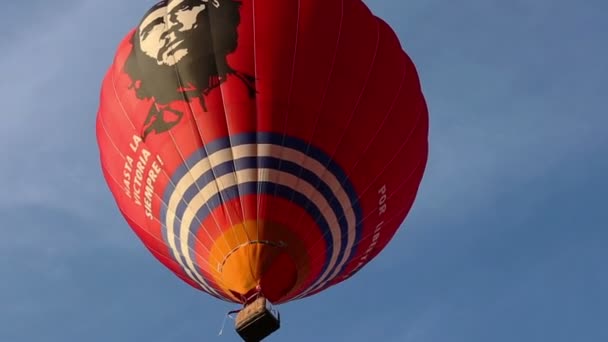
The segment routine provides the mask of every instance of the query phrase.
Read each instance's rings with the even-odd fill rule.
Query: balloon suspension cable
[[[238,313],[244,309],[252,300],[252,299],[255,300],[262,296],[263,296],[262,291],[261,284],[258,284],[255,289],[255,292],[248,298],[241,294],[241,298],[243,307],[240,309],[233,310],[228,312],[224,317],[218,336],[221,336],[223,333],[227,319],[231,319],[234,320],[235,318],[233,315]]]
[[[223,329],[224,331],[225,324],[228,318],[233,319],[234,319],[233,313],[234,314],[235,314],[241,311],[243,309],[236,309],[238,310],[233,310],[228,312],[224,317],[221,327],[220,332],[219,330],[218,336],[221,336],[223,333]]]

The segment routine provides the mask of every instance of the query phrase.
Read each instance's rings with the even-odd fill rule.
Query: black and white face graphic
[[[164,0],[152,7],[144,17],[132,38],[132,49],[124,65],[124,71],[130,78],[137,98],[154,100],[144,124],[143,139],[152,133],[160,134],[169,130],[179,123],[185,113],[171,107],[172,101],[199,101],[203,110],[207,111],[205,98],[212,90],[217,88],[231,76],[245,83],[249,91],[248,96],[255,97],[255,77],[235,69],[228,63],[227,56],[236,51],[238,44],[238,27],[240,23],[240,10],[241,2],[236,0]]]
[[[195,32],[199,29],[198,24],[201,20],[200,17],[211,6],[217,9],[221,6],[219,0],[201,0],[197,1],[187,0],[175,0],[169,2],[166,7],[161,7],[151,12],[141,23],[139,29],[139,44],[143,52],[150,57],[156,59],[158,64],[171,66],[175,64],[188,54],[187,40],[197,33]]]

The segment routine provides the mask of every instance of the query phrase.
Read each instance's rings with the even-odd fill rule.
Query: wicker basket
[[[265,298],[261,297],[249,304],[238,313],[235,319],[235,327],[238,334],[247,342],[258,342],[271,334],[280,328],[280,317],[274,314],[268,302]]]

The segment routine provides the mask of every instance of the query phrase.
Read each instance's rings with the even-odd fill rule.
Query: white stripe
[[[208,285],[204,277],[196,269],[192,261],[188,252],[183,253],[183,247],[181,252],[175,242],[175,234],[173,224],[176,218],[177,203],[183,200],[182,197],[183,192],[177,192],[174,190],[171,195],[171,199],[176,199],[175,203],[172,205],[170,201],[167,207],[165,222],[167,233],[167,238],[169,246],[176,258],[176,260],[192,280],[203,286],[204,288],[209,290],[209,291],[219,295],[212,287]],[[185,235],[180,233],[180,239],[185,239],[182,243],[187,243],[188,231],[187,230]],[[181,181],[188,177],[189,173],[188,172],[182,177]],[[181,258],[176,256],[182,255],[184,260],[186,260],[186,264],[183,263]],[[205,157],[201,162],[208,161]],[[181,222],[181,218],[177,219]]]
[[[334,193],[344,211],[348,227],[347,245],[343,259],[332,274],[328,281],[335,277],[349,256],[354,243],[355,235],[355,217],[349,197],[333,174],[326,169],[320,162],[294,149],[272,144],[246,144],[220,150],[197,162],[178,182],[169,200],[166,221],[168,239],[171,248],[175,253],[178,249],[174,242],[175,229],[174,225],[176,208],[182,200],[182,195],[201,175],[210,170],[211,166],[246,157],[272,157],[281,156],[283,160],[298,164],[312,172],[326,183]],[[266,169],[248,169],[225,175],[205,186],[188,205],[180,224],[180,250],[188,250],[187,241],[190,224],[194,218],[194,213],[204,205],[210,197],[225,189],[238,183],[258,180],[258,175],[263,180],[268,180],[290,187],[312,199],[317,199],[316,205],[323,210],[323,214],[330,226],[333,243],[332,257],[327,269],[311,287],[312,288],[324,285],[319,283],[336,264],[341,244],[341,234],[336,216],[322,194],[317,191],[313,186],[289,173]],[[199,276],[188,252],[185,257],[189,269],[195,272]]]
[[[182,255],[186,260],[189,256],[189,253],[184,254],[179,252],[176,247],[173,234],[170,239],[168,234],[169,245],[175,256],[175,261],[177,261],[190,278],[202,287],[206,292],[217,295],[223,297],[216,291],[210,286],[207,283],[203,276],[199,275],[195,268],[186,267],[179,256]],[[170,217],[175,218],[175,212],[169,208],[167,209],[166,217]]]

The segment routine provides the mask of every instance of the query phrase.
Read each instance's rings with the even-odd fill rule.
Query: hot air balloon
[[[96,130],[103,174],[119,210],[147,249],[163,264],[186,283],[217,298],[244,306],[236,318],[236,331],[247,341],[259,341],[281,326],[273,306],[314,295],[353,276],[382,251],[404,221],[416,197],[428,158],[428,112],[415,65],[404,51],[393,30],[358,0],[164,0],[151,7],[120,43],[113,62],[102,83]]]

